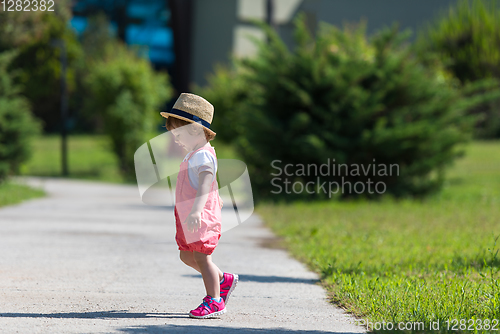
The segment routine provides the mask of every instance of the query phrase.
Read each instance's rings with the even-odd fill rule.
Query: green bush
[[[241,75],[238,71],[241,67],[235,58],[233,69],[220,66],[216,67],[214,72],[208,79],[208,85],[202,88],[198,87],[195,90],[196,94],[202,96],[214,105],[214,119],[211,127],[217,134],[217,139],[221,140],[227,143],[232,143],[241,133],[242,129],[240,108],[241,110],[241,104],[248,96],[248,87],[246,87]]]
[[[443,13],[421,30],[415,45],[415,49],[424,63],[431,64],[436,59],[442,59],[448,71],[458,78],[463,85],[480,80],[487,79],[484,84],[482,92],[487,94],[483,102],[470,112],[480,116],[475,135],[483,138],[500,137],[500,8],[495,1],[473,0],[462,0],[455,6],[451,6],[447,13]]]
[[[11,174],[17,172],[20,165],[30,157],[30,142],[31,138],[40,132],[40,124],[36,119],[32,117],[29,101],[19,94],[21,88],[13,85],[12,75],[8,73],[6,69],[9,63],[16,54],[12,52],[8,53],[0,53],[0,184]]]
[[[125,178],[134,179],[134,154],[137,148],[150,138],[146,137],[154,130],[158,119],[161,105],[171,97],[172,92],[166,73],[156,73],[146,59],[140,58],[133,52],[129,50],[120,42],[109,43],[105,58],[95,62],[89,68],[88,76],[85,81],[86,89],[89,93],[89,97],[86,102],[86,109],[90,112],[101,116],[103,120],[105,133],[109,136],[113,150],[120,162],[120,168]]]
[[[396,27],[384,29],[369,42],[365,36],[365,25],[361,24],[358,28],[341,30],[325,24],[314,39],[309,35],[302,17],[296,21],[296,48],[292,53],[275,33],[263,25],[271,42],[267,44],[261,42],[258,55],[254,58],[245,59],[242,63],[245,83],[249,90],[249,97],[241,104],[244,128],[237,147],[248,165],[254,191],[260,198],[289,199],[304,196],[308,198],[324,198],[329,195],[321,186],[314,188],[314,193],[300,192],[300,185],[294,191],[290,185],[299,180],[303,186],[310,182],[348,182],[363,182],[366,188],[372,181],[372,194],[366,191],[360,196],[377,197],[373,184],[383,182],[386,187],[385,192],[396,196],[423,196],[439,189],[443,182],[445,167],[462,153],[460,145],[470,139],[473,116],[464,117],[464,110],[478,102],[474,99],[465,99],[445,78],[442,71],[430,71],[415,58],[405,43],[409,33],[399,33]],[[283,168],[287,164],[294,164],[296,173],[300,166],[327,164],[328,159],[337,166],[344,164],[352,168],[348,174],[323,176],[319,172],[308,175],[278,176],[277,164]],[[354,164],[366,168],[375,163],[388,166],[396,163],[399,167],[399,176],[394,166],[392,176],[384,176],[382,172],[356,175]],[[342,197],[359,196],[353,190],[349,193],[347,183]],[[285,177],[289,183],[287,195],[284,186]],[[273,184],[273,177],[282,178]]]
[[[89,134],[102,134],[104,131],[104,125],[102,115],[86,108],[88,98],[91,94],[86,83],[89,72],[88,69],[93,67],[96,62],[106,61],[105,60],[110,50],[116,42],[117,38],[110,28],[109,22],[104,12],[99,13],[88,17],[87,25],[80,39],[84,56],[76,68],[75,91],[71,96],[70,103],[70,108],[76,110],[75,125],[72,133]]]
[[[51,132],[59,130],[62,126],[60,113],[61,93],[61,72],[60,47],[56,45],[56,40],[64,40],[67,57],[67,68],[66,79],[69,95],[75,91],[75,70],[83,55],[80,45],[75,34],[67,22],[69,18],[65,10],[67,6],[66,1],[58,3],[54,13],[37,11],[25,12],[10,12],[2,13],[2,19],[0,23],[0,50],[10,50],[15,49],[19,51],[9,66],[9,70],[19,70],[19,74],[16,78],[16,83],[24,87],[23,93],[31,103],[33,114],[43,122],[44,131]]]
[[[70,20],[72,15],[71,10],[72,4],[71,0],[54,1],[54,12],[42,11],[3,11],[1,15],[0,26],[0,52],[18,48],[26,45],[34,41],[41,40],[50,28],[46,20],[48,16],[52,17],[57,15],[57,19],[66,22]],[[35,8],[36,3],[32,3],[32,8]]]

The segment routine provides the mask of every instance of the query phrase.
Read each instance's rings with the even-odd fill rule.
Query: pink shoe
[[[199,307],[189,312],[189,316],[195,318],[203,319],[215,317],[223,314],[226,312],[224,300],[222,298],[220,302],[213,300],[211,296],[207,295],[203,300],[202,304],[199,305]]]
[[[220,285],[220,295],[227,305],[228,301],[230,295],[233,291],[237,284],[238,280],[238,275],[235,274],[225,273],[223,275],[223,281]]]

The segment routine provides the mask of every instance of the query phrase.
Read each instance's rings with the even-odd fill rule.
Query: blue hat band
[[[210,129],[210,123],[202,119],[197,116],[178,109],[172,108],[170,112],[168,113],[176,115],[186,118],[195,122],[201,122],[202,125],[207,128]]]

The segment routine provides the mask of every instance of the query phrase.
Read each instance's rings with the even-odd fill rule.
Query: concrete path
[[[304,333],[323,333],[327,332],[364,333],[366,328],[354,324],[354,319],[342,310],[327,303],[323,289],[318,285],[316,276],[282,250],[262,247],[262,243],[273,237],[255,215],[248,222],[223,234],[218,247],[213,256],[215,262],[222,270],[240,274],[240,281],[227,306],[228,312],[217,319],[198,320],[189,318],[187,312],[199,305],[205,294],[201,277],[179,260],[174,237],[174,220],[171,208],[147,206],[141,202],[137,188],[132,186],[47,178],[25,178],[26,183],[42,187],[49,193],[48,197],[0,209],[0,333],[163,333],[167,332],[216,333],[223,327],[225,333],[263,333],[277,330]]]

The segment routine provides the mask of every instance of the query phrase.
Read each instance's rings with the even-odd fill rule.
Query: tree
[[[143,144],[154,130],[159,114],[159,108],[172,96],[172,90],[166,73],[155,73],[148,60],[139,57],[121,42],[115,41],[109,44],[102,60],[94,60],[89,68],[89,73],[85,80],[86,91],[91,95],[93,99],[87,99],[85,107],[88,113],[99,115],[103,120],[105,133],[109,136],[112,148],[119,160],[121,170],[125,178],[130,180],[134,179],[134,153],[139,146]]]
[[[290,176],[280,175],[281,181],[306,183],[336,182],[365,183],[384,183],[386,192],[395,196],[423,196],[438,190],[442,184],[446,167],[462,154],[461,145],[469,139],[474,117],[463,115],[478,100],[465,98],[453,86],[453,81],[444,79],[442,70],[430,70],[422,65],[405,42],[409,32],[400,33],[396,26],[382,30],[370,41],[366,37],[364,24],[343,30],[324,24],[315,39],[311,37],[305,25],[303,15],[296,20],[295,39],[298,47],[290,52],[284,43],[268,26],[262,25],[270,40],[269,44],[259,42],[258,56],[242,61],[244,79],[249,95],[241,104],[243,132],[236,143],[248,166],[254,191],[261,198],[327,198],[328,194],[316,185],[312,194],[304,190],[286,194],[272,183],[277,173],[272,163],[279,161],[281,166],[313,165],[318,166],[334,159],[336,166],[342,164],[367,168],[372,165],[398,165],[397,174],[371,172],[367,175],[362,172],[329,175],[298,173]],[[372,187],[372,193],[365,191],[359,194],[352,190],[341,193],[342,198],[354,196],[379,197]]]
[[[13,52],[0,53],[0,184],[10,175],[17,172],[20,164],[26,161],[30,155],[30,139],[40,132],[40,123],[32,116],[28,100],[20,94],[21,88],[13,84],[13,75],[6,70],[9,63],[16,54]]]
[[[469,112],[480,116],[479,121],[476,125],[476,136],[484,138],[500,138],[500,8],[496,1],[472,0],[461,0],[458,4],[450,7],[447,13],[442,14],[432,21],[421,31],[415,44],[415,49],[422,61],[431,67],[435,60],[444,60],[445,69],[457,78],[463,86],[476,82],[477,86],[482,86],[481,91],[485,94],[483,102]]]
[[[53,12],[42,11],[4,12],[0,21],[0,51],[17,49],[18,53],[9,66],[9,71],[19,70],[14,83],[24,87],[24,94],[32,104],[34,115],[42,120],[44,131],[55,131],[61,128],[60,113],[61,94],[60,85],[61,72],[60,55],[61,50],[54,43],[58,40],[64,40],[66,46],[68,63],[67,78],[68,88],[70,93],[74,91],[75,83],[75,68],[83,55],[77,38],[67,23],[71,14],[69,1],[56,2],[56,7]]]

